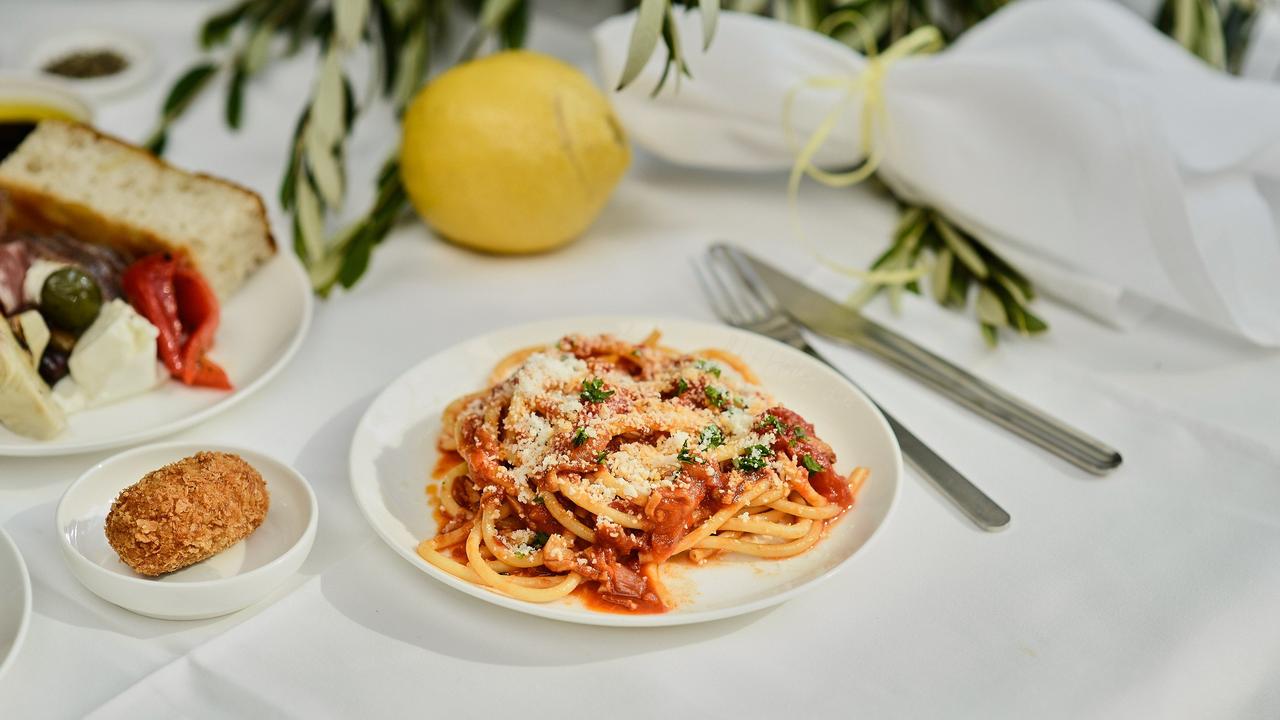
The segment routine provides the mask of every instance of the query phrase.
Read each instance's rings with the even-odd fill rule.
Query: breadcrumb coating
[[[269,497],[265,482],[259,472],[238,455],[218,452],[201,452],[151,472],[119,494],[106,518],[105,530],[108,541],[126,564],[142,575],[156,576],[175,571],[207,559],[247,537],[261,525],[269,509]]]

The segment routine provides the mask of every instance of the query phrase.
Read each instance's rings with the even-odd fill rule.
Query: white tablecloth
[[[712,318],[691,274],[690,259],[712,238],[731,238],[815,278],[813,259],[790,242],[782,177],[687,172],[641,156],[588,236],[560,252],[525,259],[481,256],[438,242],[419,224],[402,227],[376,255],[369,275],[354,292],[322,303],[301,353],[281,376],[247,403],[179,437],[254,446],[292,463],[310,479],[321,501],[321,522],[315,549],[298,577],[268,600],[233,616],[199,623],[143,619],[100,600],[75,582],[58,557],[52,511],[65,484],[108,453],[51,459],[0,459],[0,524],[14,536],[32,571],[35,612],[25,644],[0,684],[0,717],[146,717],[557,716],[850,717],[1275,718],[1280,712],[1280,356],[1161,312],[1124,334],[1044,304],[1053,331],[1042,339],[983,347],[972,320],[910,297],[895,327],[960,364],[1120,447],[1126,464],[1106,479],[1087,476],[1023,444],[867,357],[833,348],[831,353],[875,397],[1012,512],[1013,526],[998,535],[978,531],[911,470],[899,506],[877,545],[826,584],[773,610],[695,627],[637,630],[580,627],[532,618],[475,601],[417,572],[374,537],[353,504],[345,469],[350,433],[374,394],[401,371],[459,340],[500,326],[557,315],[620,313]],[[27,43],[61,26],[84,25],[127,29],[149,40],[161,62],[162,83],[98,113],[103,128],[137,140],[146,134],[163,88],[191,57],[192,29],[207,6],[156,2],[66,6],[50,3],[0,7],[0,62],[12,68]],[[306,87],[304,62],[270,71],[251,91],[244,130],[234,138],[221,128],[216,98],[208,98],[172,133],[170,157],[179,164],[233,177],[273,199],[286,135]],[[833,255],[862,263],[881,247],[894,219],[891,206],[867,193],[809,188],[802,197],[810,233]],[[586,66],[590,55],[585,32],[541,17],[532,44]],[[386,139],[375,127],[354,150],[376,164]]]

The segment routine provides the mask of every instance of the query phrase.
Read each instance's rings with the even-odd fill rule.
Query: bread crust
[[[0,190],[9,193],[10,206],[9,231],[28,231],[40,233],[64,232],[84,242],[109,246],[134,255],[163,252],[187,255],[210,281],[214,280],[209,269],[201,267],[200,258],[181,243],[161,236],[148,229],[113,219],[82,203],[48,193],[11,173],[4,172],[4,165],[22,160],[22,145],[0,167]],[[173,166],[144,149],[81,123],[49,120],[41,123],[55,123],[69,126],[72,132],[84,132],[91,135],[93,141],[114,145],[142,162],[146,162],[161,170],[167,170],[220,185],[251,200],[256,218],[265,230],[265,238],[272,255],[278,248],[262,198],[255,192],[232,181],[202,173],[190,172]]]

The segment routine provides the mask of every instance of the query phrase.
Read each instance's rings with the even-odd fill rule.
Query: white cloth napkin
[[[1092,315],[1120,323],[1153,301],[1242,334],[1259,344],[1280,345],[1280,244],[1280,86],[1242,80],[1214,71],[1124,8],[1108,1],[1017,2],[981,23],[939,55],[905,58],[889,67],[883,84],[888,122],[877,126],[875,138],[884,155],[880,174],[903,196],[935,207],[1024,265],[1046,291]],[[809,77],[861,73],[868,61],[832,38],[759,17],[725,12],[708,52],[685,43],[692,77],[650,99],[661,65],[661,48],[635,83],[614,98],[617,109],[636,142],[672,163],[756,172],[787,169],[796,158],[783,127],[783,108],[786,95]],[[620,77],[634,16],[606,20],[594,31],[600,69],[606,81]],[[847,167],[860,161],[858,100],[816,158],[823,167]],[[798,95],[792,116],[798,139],[804,140],[841,97],[841,92],[805,90]],[[682,38],[699,38],[696,12],[678,15]]]

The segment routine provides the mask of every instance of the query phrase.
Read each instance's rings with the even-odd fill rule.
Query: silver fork
[[[774,299],[756,291],[722,248],[714,247],[707,251],[704,263],[694,262],[696,273],[715,314],[727,324],[766,336],[800,350],[844,374],[806,341],[798,326],[783,312]],[[981,490],[937,454],[882,407],[876,404],[897,437],[905,457],[979,527],[991,531],[1003,529],[1010,522],[1010,515]],[[845,376],[853,385],[858,386],[851,377]]]

